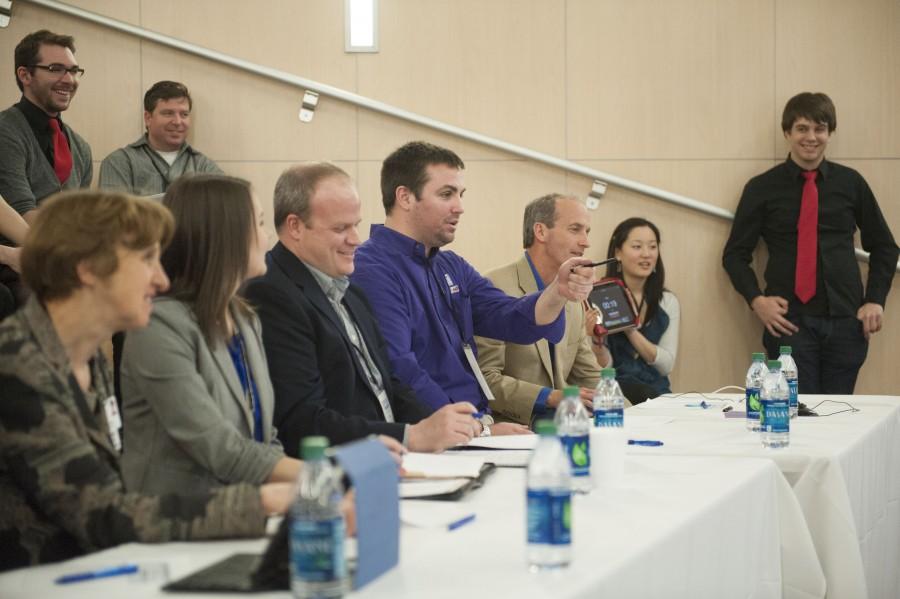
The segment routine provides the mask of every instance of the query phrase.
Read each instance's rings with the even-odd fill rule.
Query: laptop
[[[263,554],[238,553],[230,556],[205,568],[164,586],[164,591],[193,592],[253,592],[283,590],[290,590],[289,555],[288,539],[290,518],[285,516],[276,533],[272,538]]]

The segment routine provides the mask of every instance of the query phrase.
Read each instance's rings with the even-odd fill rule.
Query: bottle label
[[[623,408],[611,409],[598,408],[594,410],[594,423],[595,427],[622,427],[624,422]]]
[[[293,576],[308,582],[328,582],[345,578],[346,568],[344,556],[344,542],[345,528],[343,518],[339,516],[328,520],[315,520],[293,519],[291,525],[290,545]]]
[[[796,378],[787,379],[789,391],[789,404],[792,409],[798,407],[798,379]]]
[[[563,545],[569,545],[571,541],[571,494],[568,490],[527,489],[527,512],[528,544]]]
[[[754,420],[760,420],[760,412],[761,408],[760,399],[760,388],[746,388],[745,397],[747,419]]]
[[[589,439],[589,435],[581,435],[577,436],[565,435],[560,438],[563,446],[569,458],[573,476],[588,476],[590,472],[590,462]]]
[[[761,421],[761,426],[767,433],[785,433],[789,432],[789,423],[790,419],[789,404],[786,398],[767,400],[762,402]]]

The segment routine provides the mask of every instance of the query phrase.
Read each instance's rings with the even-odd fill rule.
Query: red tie
[[[806,303],[816,294],[817,242],[818,205],[818,190],[816,184],[817,171],[806,171],[802,173],[806,180],[803,187],[800,213],[797,226],[798,231],[795,282],[795,294],[802,303]]]
[[[70,176],[73,164],[73,160],[66,136],[61,129],[59,123],[56,118],[50,118],[49,123],[53,133],[53,141],[54,171],[61,185],[65,183]]]

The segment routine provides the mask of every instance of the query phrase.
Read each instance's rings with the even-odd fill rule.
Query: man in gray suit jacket
[[[491,406],[496,420],[529,424],[537,417],[552,413],[562,398],[562,387],[569,385],[581,386],[581,399],[590,411],[593,389],[599,380],[599,365],[586,332],[584,309],[580,303],[570,302],[565,307],[566,328],[562,340],[554,345],[543,339],[529,345],[521,345],[476,336],[479,365],[496,399]],[[590,219],[583,203],[575,197],[558,194],[551,194],[534,200],[526,207],[523,228],[524,255],[513,263],[489,272],[485,275],[497,288],[517,298],[544,288],[545,283],[553,280],[562,263],[574,256],[581,257],[589,246]]]

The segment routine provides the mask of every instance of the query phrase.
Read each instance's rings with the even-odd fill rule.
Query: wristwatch
[[[490,437],[491,435],[491,429],[489,425],[482,423],[483,429],[480,435],[480,437]]]

